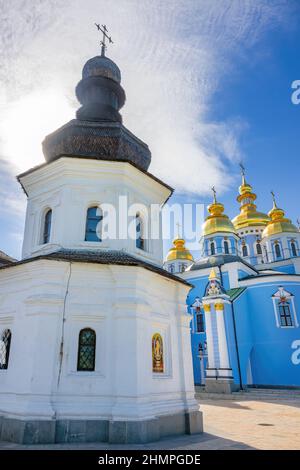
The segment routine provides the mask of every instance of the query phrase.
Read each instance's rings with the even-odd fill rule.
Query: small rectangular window
[[[201,313],[197,313],[196,318],[196,325],[197,333],[203,333],[205,331],[204,328],[204,315]]]
[[[280,325],[284,327],[291,326],[293,326],[292,318],[291,316],[289,304],[284,304],[286,305],[280,305],[279,307]]]

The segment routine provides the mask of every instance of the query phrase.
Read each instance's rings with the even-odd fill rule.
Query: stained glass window
[[[80,331],[79,336],[78,350],[78,354],[77,371],[95,371],[95,362],[96,340],[96,335],[95,331],[89,328],[85,328]]]
[[[85,241],[99,242],[101,239],[100,232],[101,234],[101,227],[100,225],[103,218],[103,215],[101,210],[99,207],[95,206],[96,207],[90,207],[87,211],[86,228],[85,237]]]
[[[4,330],[0,337],[0,369],[7,369],[8,367],[10,349],[11,341],[11,332],[9,329],[5,329],[7,330]]]

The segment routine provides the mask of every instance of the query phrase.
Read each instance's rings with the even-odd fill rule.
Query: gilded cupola
[[[173,245],[170,249],[167,255],[166,260],[167,261],[184,260],[188,260],[193,262],[193,257],[189,250],[185,247],[185,240],[182,238],[176,237],[173,241]]]
[[[274,192],[271,192],[273,200],[273,206],[269,213],[270,220],[267,225],[262,234],[263,238],[283,233],[299,233],[299,232],[296,226],[292,224],[291,220],[285,217],[285,212],[277,206]]]
[[[243,166],[241,166],[242,170],[242,183],[239,189],[239,194],[237,200],[240,204],[240,212],[232,221],[235,229],[238,230],[249,227],[258,226],[266,226],[270,219],[267,214],[257,211],[257,207],[254,202],[257,197],[253,190],[251,185],[246,182],[245,175],[245,171]]]
[[[211,235],[219,232],[221,233],[225,232],[226,233],[235,233],[235,229],[231,221],[228,216],[224,214],[224,205],[216,200],[216,192],[214,188],[212,188],[213,192],[213,201],[207,208],[209,214],[206,219],[202,227],[203,232],[203,236]]]

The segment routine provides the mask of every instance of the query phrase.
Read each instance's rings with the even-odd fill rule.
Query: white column
[[[217,323],[218,339],[219,346],[220,368],[222,369],[231,369],[229,358],[228,347],[226,333],[224,315],[224,303],[220,302],[215,304],[216,316]]]
[[[211,308],[210,304],[204,304],[205,317],[206,331],[207,350],[208,354],[208,367],[213,370],[216,366],[214,348],[213,338],[212,325],[211,312]]]

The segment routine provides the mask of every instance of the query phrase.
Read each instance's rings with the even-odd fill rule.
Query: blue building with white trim
[[[191,254],[187,249],[189,264],[185,271],[177,274],[193,285],[187,299],[188,310],[191,315],[191,342],[195,385],[205,385],[207,391],[225,393],[251,386],[262,387],[300,387],[300,232],[285,215],[284,211],[278,207],[273,193],[273,206],[268,215],[257,211],[256,195],[246,181],[244,171],[237,199],[240,204],[240,213],[231,221],[224,213],[224,206],[217,201],[215,191],[213,202],[208,207],[209,214],[204,223],[202,236],[200,242],[202,256],[199,260],[191,262]],[[172,264],[177,259],[172,249]],[[166,260],[164,269],[169,269],[170,262]]]

